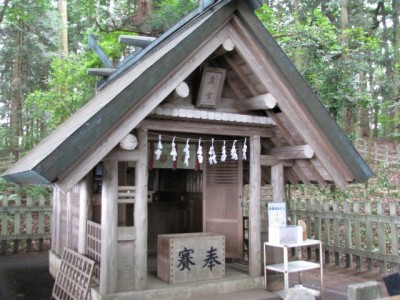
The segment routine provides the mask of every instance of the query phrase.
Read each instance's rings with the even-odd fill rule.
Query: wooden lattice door
[[[207,160],[204,166],[204,175],[203,206],[203,231],[216,233],[225,235],[225,250],[227,258],[243,258],[243,244],[242,221],[242,207],[241,202],[243,174],[242,159],[238,148],[239,160],[233,160],[229,158],[224,162],[220,162],[221,153],[217,153],[218,163],[210,165]],[[215,150],[220,150],[222,145],[215,145]]]

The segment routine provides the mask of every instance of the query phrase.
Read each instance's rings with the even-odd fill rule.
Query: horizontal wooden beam
[[[139,151],[137,150],[114,150],[110,152],[103,160],[114,159],[118,160],[116,161],[127,162],[134,162],[138,161],[139,157]]]
[[[152,37],[140,36],[120,35],[119,38],[119,42],[125,44],[130,45],[141,48],[144,48],[153,42],[156,38]]]
[[[149,120],[145,120],[140,124],[149,130],[158,131],[179,132],[196,134],[219,135],[247,137],[252,136],[259,136],[262,138],[269,138],[273,136],[273,132],[272,128],[268,127],[254,127],[242,125],[214,124],[198,122],[173,121],[169,120],[151,120],[147,119]]]
[[[115,72],[116,68],[90,68],[88,69],[87,70],[87,75],[100,76],[109,76]]]
[[[263,166],[272,166],[276,165],[280,163],[283,163],[284,167],[289,167],[293,166],[293,161],[291,160],[285,160],[283,161],[278,159],[276,156],[272,155],[261,155],[260,158],[260,165]]]
[[[278,159],[282,160],[293,159],[309,159],[313,157],[314,156],[314,152],[310,146],[308,145],[298,145],[300,146],[295,146],[281,147],[273,148],[268,150],[268,154],[272,154],[273,155]]]
[[[189,119],[198,120],[218,121],[220,122],[239,123],[245,126],[248,125],[269,126],[273,126],[272,120],[268,117],[249,115],[216,111],[189,108],[162,106],[158,106],[152,113],[156,115],[161,117]]]
[[[241,100],[237,101],[237,108],[241,111],[263,110],[273,109],[276,105],[277,101],[271,93],[267,93],[243,100]]]

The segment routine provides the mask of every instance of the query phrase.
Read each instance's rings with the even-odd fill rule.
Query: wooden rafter
[[[277,105],[277,101],[270,92],[265,94],[263,94],[243,100],[238,101],[237,104],[238,109],[242,111],[263,110],[267,110],[272,109]]]

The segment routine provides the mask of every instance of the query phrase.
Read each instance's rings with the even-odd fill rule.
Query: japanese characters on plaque
[[[219,101],[221,97],[222,90],[225,78],[226,73],[225,69],[218,68],[204,67],[198,96],[196,105],[197,107],[214,108],[218,107]]]

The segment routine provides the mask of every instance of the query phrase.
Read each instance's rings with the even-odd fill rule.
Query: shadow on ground
[[[48,270],[48,251],[38,253],[20,254],[8,256],[0,256],[0,300],[16,300],[20,299],[27,300],[47,300],[51,299],[51,292],[53,287],[54,281]]]

